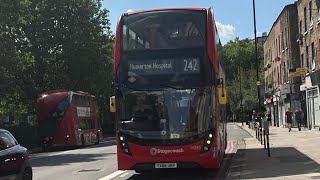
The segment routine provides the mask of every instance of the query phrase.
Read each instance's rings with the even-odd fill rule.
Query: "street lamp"
[[[240,75],[239,79],[240,87],[239,86],[240,94],[240,119],[242,123],[242,127],[243,125],[243,101],[242,86],[242,81],[241,66],[241,62],[239,59],[239,75]]]
[[[253,0],[253,8],[254,24],[254,28],[255,44],[255,50],[256,66],[256,72],[257,88],[258,104],[258,112],[260,113],[261,108],[260,105],[260,89],[259,72],[259,66],[257,45],[257,41],[256,26],[256,21],[255,4],[255,0]]]

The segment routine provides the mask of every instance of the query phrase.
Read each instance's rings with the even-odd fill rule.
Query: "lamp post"
[[[256,72],[257,88],[258,104],[258,110],[259,114],[261,110],[260,103],[260,89],[259,72],[259,64],[260,64],[258,60],[258,57],[257,42],[256,25],[256,21],[255,4],[255,0],[253,0],[253,8],[254,24],[254,28],[255,44],[255,51],[256,67]]]
[[[242,82],[241,67],[241,62],[239,59],[239,75],[240,75],[239,79],[240,87],[239,86],[240,94],[240,119],[242,123],[242,127],[243,126],[243,122],[244,124],[243,119],[243,102],[242,87]]]

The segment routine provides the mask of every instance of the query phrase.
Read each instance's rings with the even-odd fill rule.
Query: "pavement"
[[[234,123],[252,135],[251,137],[242,139],[239,143],[239,148],[235,155],[231,165],[226,179],[262,179],[285,180],[290,179],[294,180],[311,179],[320,179],[320,131],[316,130],[309,130],[303,127],[300,132],[296,127],[289,133],[287,128],[277,127],[270,127],[270,133],[269,137],[270,147],[270,157],[268,157],[267,151],[261,143],[256,139],[255,130],[248,128],[248,126],[240,123]]]

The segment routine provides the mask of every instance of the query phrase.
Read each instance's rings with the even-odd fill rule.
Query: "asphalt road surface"
[[[107,141],[95,146],[93,146],[77,149],[44,153],[32,154],[31,157],[31,163],[33,167],[34,180],[55,180],[59,179],[70,180],[114,180],[122,180],[127,179],[131,180],[156,179],[181,179],[185,180],[190,179],[223,179],[228,171],[228,166],[229,166],[234,154],[237,150],[238,146],[238,141],[242,139],[251,136],[240,127],[232,124],[228,124],[228,145],[226,151],[227,155],[221,168],[217,171],[210,171],[210,172],[190,170],[178,171],[177,170],[171,171],[155,172],[148,174],[139,174],[134,171],[117,171],[116,152],[115,141]]]

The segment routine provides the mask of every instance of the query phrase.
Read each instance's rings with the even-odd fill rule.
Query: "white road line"
[[[120,177],[122,178],[128,175],[129,175],[128,171],[127,173],[125,173],[119,176]]]
[[[226,150],[225,148],[225,153],[228,154],[230,147],[231,141],[228,141],[227,146]]]
[[[109,180],[118,176],[126,172],[127,171],[122,171],[120,170],[115,172],[111,174],[109,174],[109,175],[99,179],[100,180]]]
[[[232,153],[233,153],[234,148],[233,141],[232,141],[230,145],[231,145],[231,148],[229,150],[229,154]]]

